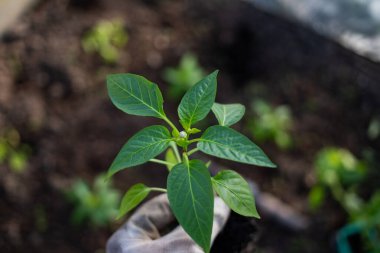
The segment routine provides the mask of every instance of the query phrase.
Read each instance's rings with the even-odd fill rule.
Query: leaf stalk
[[[162,192],[166,193],[168,191],[166,189],[162,188],[154,187],[150,187],[150,190],[153,191]]]
[[[173,166],[176,164],[168,162],[163,160],[155,159],[150,159],[149,161],[154,163]]]
[[[198,151],[200,150],[197,148],[195,148],[187,152],[188,157],[189,156],[197,152]]]
[[[178,162],[179,163],[183,162],[182,161],[181,157],[178,150],[177,144],[174,142],[170,142],[170,146],[171,146],[173,150],[175,155]]]

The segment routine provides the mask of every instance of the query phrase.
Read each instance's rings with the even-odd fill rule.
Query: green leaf
[[[179,163],[178,162],[174,152],[172,148],[168,148],[165,155],[165,161],[171,163],[171,164],[166,165],[169,171],[173,168],[175,164]],[[173,163],[174,165],[172,165]]]
[[[111,165],[108,171],[108,177],[123,169],[134,166],[142,164],[153,158],[161,153],[168,147],[171,140],[170,132],[166,127],[158,125],[154,125],[143,129],[130,138],[120,151]]]
[[[326,195],[324,187],[321,185],[316,185],[312,187],[309,193],[309,194],[308,198],[310,207],[314,210],[320,207],[324,200]]]
[[[214,103],[212,107],[212,110],[216,117],[219,123],[219,125],[224,126],[230,126],[236,123],[244,116],[245,112],[245,106],[240,104],[224,104]]]
[[[209,112],[215,100],[217,84],[217,77],[218,71],[215,71],[200,81],[196,84],[189,90],[186,93],[183,97],[178,108],[178,112],[181,123],[187,131],[193,124],[205,118]]]
[[[212,178],[212,183],[214,188],[217,193],[232,210],[239,214],[244,216],[260,218],[260,217],[256,209],[254,198],[250,188],[247,182],[244,178],[234,171],[230,170],[221,170],[217,175]]]
[[[276,167],[276,165],[272,163],[262,150],[255,144],[245,136],[234,130],[230,128],[223,126],[212,126],[205,131],[198,142],[197,147],[203,152],[210,155],[238,162],[255,165],[269,167]]]
[[[141,183],[137,184],[136,184],[129,189],[126,193],[123,198],[119,209],[119,213],[117,219],[119,219],[120,218],[133,209],[143,201],[147,196],[151,190],[150,188],[145,185]]]
[[[175,165],[169,174],[167,184],[168,199],[173,212],[179,223],[195,242],[203,248],[205,252],[209,253],[213,221],[213,217],[214,199],[210,174],[209,173],[204,163],[198,160],[192,160],[187,163],[182,163]]]
[[[163,108],[163,100],[162,95],[157,85],[153,83],[141,76],[133,74],[113,74],[107,76],[107,85],[109,96],[115,106],[124,112],[129,114],[143,116],[151,116],[159,118],[166,118]]]

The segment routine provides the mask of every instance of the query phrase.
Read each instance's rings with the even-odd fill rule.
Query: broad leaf
[[[157,85],[153,83],[141,76],[133,74],[112,74],[107,76],[107,85],[109,96],[115,106],[124,112],[129,114],[143,116],[151,116],[164,119],[165,115],[163,108],[163,100],[162,95]]]
[[[204,163],[198,160],[192,160],[187,163],[181,163],[174,166],[169,174],[167,184],[168,199],[173,212],[179,223],[195,242],[203,248],[205,252],[209,253],[213,221],[213,217],[214,199],[210,175]]]
[[[205,118],[209,112],[215,100],[217,84],[217,77],[218,71],[215,71],[200,81],[196,84],[189,90],[186,93],[183,97],[178,108],[178,112],[181,123],[187,131],[194,123],[195,123]]]
[[[153,158],[161,153],[168,147],[171,140],[171,136],[167,128],[159,125],[155,125],[143,129],[138,132],[127,141],[127,142],[122,148],[111,165],[108,171],[108,177],[123,169],[134,166],[142,164]]]
[[[213,187],[217,193],[232,210],[241,215],[246,216],[260,218],[260,217],[256,209],[254,198],[250,188],[247,182],[244,178],[234,171],[230,170],[221,170],[217,175],[212,178]]]
[[[165,161],[169,163],[172,163],[167,165],[166,165],[169,171],[178,163],[177,159],[174,152],[172,148],[168,148],[165,155]]]
[[[121,218],[124,215],[133,209],[143,201],[147,196],[151,190],[151,189],[143,184],[139,183],[131,187],[126,193],[123,198],[119,209],[119,213],[117,219]]]
[[[224,104],[214,103],[212,107],[212,110],[216,117],[219,123],[219,125],[224,126],[230,126],[236,123],[243,117],[245,112],[245,108],[244,105],[238,104]]]
[[[272,163],[262,150],[255,144],[245,136],[234,130],[230,128],[223,126],[212,126],[205,130],[198,143],[197,147],[203,152],[207,154],[226,159],[243,163],[256,165],[260,166],[271,167],[276,167],[276,165]]]

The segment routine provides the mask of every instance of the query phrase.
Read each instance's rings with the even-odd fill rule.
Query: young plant
[[[338,202],[348,215],[348,224],[339,230],[337,234],[337,244],[339,253],[349,253],[354,252],[351,248],[348,238],[358,233],[362,239],[362,249],[369,252],[380,252],[379,233],[380,235],[380,191],[373,193],[368,201],[364,199],[358,194],[358,188],[367,174],[367,166],[365,162],[357,159],[352,153],[345,149],[332,147],[328,147],[321,150],[317,155],[314,166],[316,170],[317,182],[310,192],[309,197],[310,203],[313,208],[319,207],[322,203],[327,191],[331,193],[334,199]]]
[[[289,149],[293,145],[293,141],[290,132],[293,124],[293,120],[290,108],[284,105],[273,107],[266,102],[262,100],[256,100],[252,106],[253,110],[258,118],[251,120],[250,125],[253,135],[258,142],[274,141],[276,145],[280,148],[284,150]]]
[[[309,195],[309,200],[312,208],[318,208],[322,203],[326,194],[326,190],[330,191],[335,199],[341,204],[348,213],[354,212],[359,209],[360,201],[359,196],[355,193],[358,185],[364,178],[366,175],[367,169],[365,163],[357,159],[352,153],[345,149],[330,147],[326,147],[318,152],[314,164],[317,179],[317,183],[313,187]]]
[[[165,68],[163,78],[170,86],[168,94],[171,98],[175,98],[178,99],[189,89],[197,82],[205,76],[205,72],[199,64],[196,56],[190,53],[186,53],[181,59],[178,67],[174,68]]]
[[[15,129],[10,129],[0,136],[0,164],[7,164],[12,171],[18,173],[22,173],[26,169],[30,153],[31,153],[31,148],[27,144],[21,143],[20,136],[19,132]]]
[[[362,248],[363,252],[371,252],[376,253],[380,252],[380,191],[375,191],[377,192],[373,193],[368,201],[363,201],[359,211],[353,213],[349,213],[349,223],[339,230],[337,236],[337,241],[339,253],[352,253],[355,251],[350,248],[349,238],[355,235],[359,234],[361,238]]]
[[[162,120],[167,123],[171,130],[162,125],[149,126],[141,130],[129,139],[118,154],[108,170],[108,178],[124,169],[139,165],[149,161],[160,164],[167,165],[169,172],[167,180],[167,189],[149,187],[142,184],[134,185],[124,196],[120,208],[119,217],[123,215],[135,207],[152,191],[167,192],[170,206],[179,223],[190,236],[205,252],[209,253],[213,220],[214,198],[214,191],[221,197],[230,208],[241,215],[259,218],[252,193],[248,184],[239,174],[231,170],[223,170],[212,178],[204,161],[190,158],[193,154],[199,151],[209,155],[247,164],[269,167],[275,167],[262,150],[245,136],[229,127],[235,123],[244,115],[244,105],[225,105],[214,103],[217,89],[217,77],[218,71],[214,71],[189,89],[183,97],[178,108],[179,123],[184,129],[180,131],[177,127],[166,115],[163,108],[163,98],[157,85],[140,76],[132,74],[112,74],[107,77],[107,86],[109,95],[114,105],[125,113],[142,116],[151,116]],[[212,107],[216,116],[219,121],[219,125],[208,127],[201,136],[190,138],[194,135],[200,133],[200,129],[194,128],[194,124],[204,119],[209,113]],[[154,158],[169,148],[167,155],[168,161],[161,160]],[[183,150],[180,154],[178,147]]]
[[[92,188],[84,180],[77,180],[66,193],[69,201],[75,206],[71,216],[71,222],[75,225],[82,225],[86,222],[95,227],[105,226],[114,219],[115,219],[118,213],[118,207],[120,199],[120,195],[119,191],[113,188],[111,182],[106,180],[106,175],[100,175],[95,178]]]
[[[85,34],[82,40],[82,46],[85,52],[92,53],[98,53],[105,62],[110,64],[114,63],[118,60],[119,56],[119,49],[125,46],[128,41],[128,35],[125,30],[122,21],[117,19],[109,21],[110,20],[101,21],[97,24],[89,31]]]
[[[367,133],[368,137],[372,140],[376,140],[380,135],[380,118],[378,117],[373,117],[370,122],[368,128]]]

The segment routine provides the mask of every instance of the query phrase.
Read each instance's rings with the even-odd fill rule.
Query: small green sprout
[[[232,210],[242,215],[259,218],[251,190],[247,182],[237,173],[231,170],[222,170],[212,178],[208,170],[208,163],[192,158],[193,154],[200,151],[208,155],[248,164],[267,167],[276,167],[259,147],[245,136],[230,127],[241,119],[244,113],[245,107],[237,104],[225,105],[215,103],[218,71],[214,71],[194,85],[183,96],[178,108],[180,129],[167,116],[163,107],[163,98],[158,86],[141,76],[133,74],[112,74],[107,77],[107,86],[109,95],[114,105],[125,113],[134,115],[155,117],[166,123],[171,128],[161,125],[155,125],[144,128],[131,137],[122,148],[108,170],[108,178],[122,170],[140,165],[150,161],[159,164],[166,165],[169,171],[167,182],[167,189],[147,186],[143,184],[134,185],[124,194],[119,213],[119,218],[138,205],[152,191],[167,192],[170,206],[179,223],[190,236],[205,252],[209,252],[210,248],[214,209],[214,193],[216,192]],[[212,109],[220,124],[211,126],[203,131],[193,126],[206,118]],[[166,161],[155,158],[166,150]]]
[[[108,224],[117,217],[120,198],[120,194],[118,190],[114,189],[110,180],[106,180],[106,175],[100,175],[95,178],[92,188],[84,180],[77,180],[66,193],[69,201],[74,205],[74,209],[72,213],[71,220],[72,224],[77,225],[83,225],[84,223],[88,223],[93,226],[96,227],[104,226]]]
[[[326,189],[330,190],[336,200],[349,212],[349,211],[358,209],[360,199],[354,194],[355,186],[365,178],[367,171],[366,164],[358,159],[349,151],[341,148],[327,147],[318,152],[314,164],[316,173],[317,183],[312,189],[309,196],[309,200],[312,207],[316,208],[322,204],[325,195]]]
[[[21,143],[21,138],[19,132],[15,129],[9,129],[3,133],[0,137],[0,164],[7,164],[12,171],[18,173],[22,173],[26,169],[30,153],[31,153],[31,148],[27,144]]]
[[[179,98],[189,89],[197,82],[205,76],[205,72],[199,64],[196,56],[190,53],[186,53],[188,54],[183,55],[177,68],[165,68],[163,78],[168,83],[170,88],[168,93],[169,97],[174,98]]]
[[[119,49],[125,46],[128,41],[128,35],[124,28],[123,22],[118,19],[113,20],[105,20],[101,21],[97,24],[89,31],[85,34],[82,40],[82,46],[85,52],[90,53],[98,53],[106,63],[110,63],[111,64],[117,62],[119,55]]]
[[[379,240],[380,238],[380,192],[378,191],[372,194],[369,200],[363,199],[358,193],[358,188],[367,175],[367,163],[357,159],[350,151],[340,148],[328,147],[321,150],[316,157],[314,166],[316,170],[317,182],[310,191],[309,196],[310,206],[315,209],[321,205],[327,192],[331,192],[334,199],[338,202],[348,215],[348,224],[339,230],[337,237],[338,252],[343,253],[353,253],[348,238],[355,234],[360,234],[364,244],[362,248],[366,252],[379,252],[380,248]]]
[[[369,124],[367,132],[368,137],[372,140],[373,140],[377,139],[380,135],[380,118],[378,117],[373,117]]]
[[[285,150],[291,148],[293,144],[293,140],[290,131],[293,124],[293,120],[291,111],[289,107],[284,105],[273,107],[266,102],[262,100],[258,100],[253,103],[252,108],[257,116],[258,117],[250,121],[249,125],[255,139],[256,140],[261,143],[267,141],[274,141],[278,147]]]

